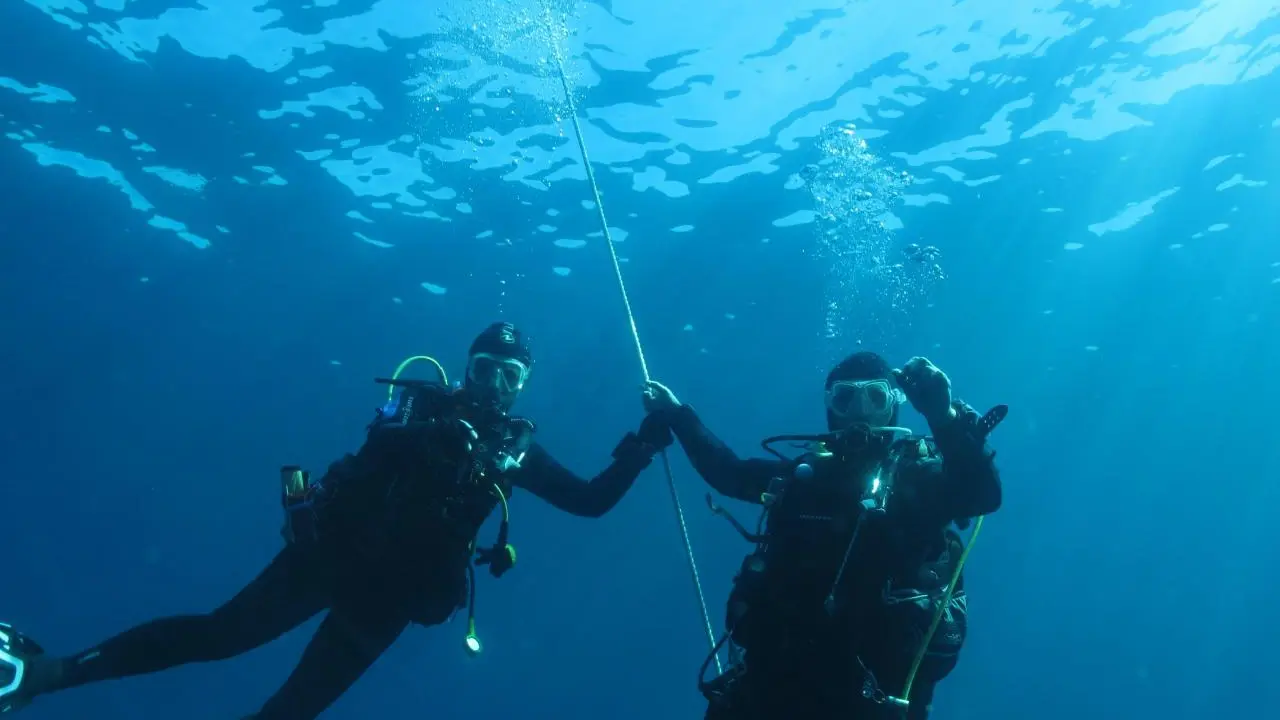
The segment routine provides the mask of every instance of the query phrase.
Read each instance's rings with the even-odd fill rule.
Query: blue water
[[[410,354],[433,353],[456,375],[472,335],[496,317],[514,321],[534,337],[537,366],[521,411],[539,420],[541,442],[584,476],[602,468],[619,436],[639,424],[641,372],[554,64],[561,46],[650,368],[743,454],[765,435],[821,427],[821,378],[834,359],[862,346],[900,363],[919,353],[936,361],[975,406],[1009,403],[1013,412],[994,437],[1006,483],[1004,508],[989,521],[968,569],[972,631],[959,668],[939,689],[938,719],[1267,717],[1276,710],[1277,468],[1280,117],[1280,4],[1275,0],[1042,2],[605,0],[599,3],[215,0],[6,0],[0,7],[0,344],[0,512],[4,552],[0,613],[55,652],[69,654],[146,618],[212,608],[244,585],[280,547],[276,467],[295,462],[318,468],[355,446],[381,395],[370,381]],[[570,519],[523,495],[512,508],[519,569],[479,588],[484,657],[463,657],[460,624],[410,632],[325,716],[333,718],[699,718],[703,705],[693,682],[706,645],[664,476],[655,469],[603,520]],[[312,625],[238,660],[90,687],[39,700],[23,718],[222,720],[252,712],[288,676]],[[702,505],[703,487],[677,451],[674,470],[715,623],[745,545]],[[901,261],[907,243],[938,248],[927,268]]]

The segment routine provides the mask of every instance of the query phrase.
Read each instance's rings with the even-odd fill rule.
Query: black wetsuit
[[[989,449],[973,428],[978,414],[958,403],[959,417],[927,439],[915,437],[877,444],[869,436],[830,456],[809,455],[796,461],[739,458],[709,431],[687,405],[671,413],[667,419],[698,473],[716,490],[729,497],[767,506],[760,542],[736,578],[726,614],[732,661],[724,675],[701,686],[710,701],[706,720],[856,720],[903,717],[901,711],[876,700],[903,692],[906,675],[934,613],[939,590],[949,579],[963,545],[950,525],[995,511],[1001,503],[1001,484]],[[908,719],[926,718],[935,686],[954,666],[967,626],[966,600],[961,581],[914,685]],[[865,510],[860,503],[866,484],[890,453],[897,458],[883,512]],[[838,585],[835,578],[848,550],[848,564]],[[855,526],[863,515],[865,520],[850,551]],[[796,472],[801,461],[813,471]]]
[[[268,643],[324,610],[329,611],[285,685],[252,717],[258,720],[308,720],[315,717],[346,691],[410,623],[442,624],[465,604],[473,545],[478,528],[500,500],[482,487],[457,488],[459,460],[450,424],[431,416],[450,404],[452,394],[440,387],[416,389],[404,416],[393,422],[375,422],[361,451],[333,463],[319,484],[327,493],[318,510],[320,531],[314,539],[289,543],[247,587],[211,613],[157,619],[129,630],[75,656],[45,663],[42,693],[98,681],[155,672],[183,664],[227,659]],[[507,470],[499,480],[506,492],[521,487],[567,513],[598,518],[617,504],[657,450],[629,432],[614,451],[612,464],[588,483],[566,469],[535,443],[517,468]]]

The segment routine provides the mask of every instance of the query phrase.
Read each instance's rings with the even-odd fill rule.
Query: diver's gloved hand
[[[955,417],[956,412],[952,406],[951,382],[946,374],[925,357],[913,357],[903,367],[892,371],[895,380],[911,404],[932,426],[937,423],[945,422]]]
[[[680,407],[681,403],[672,391],[661,383],[650,380],[645,383],[642,394],[642,401],[645,411],[650,414],[665,414]]]
[[[670,446],[674,440],[670,425],[673,413],[681,407],[681,403],[671,390],[659,382],[648,380],[642,389],[642,404],[647,414],[636,436],[644,443],[659,450],[663,450]]]
[[[657,451],[663,450],[670,446],[674,440],[667,414],[662,412],[655,412],[647,415],[643,420],[636,434],[637,438],[644,444],[653,448]]]

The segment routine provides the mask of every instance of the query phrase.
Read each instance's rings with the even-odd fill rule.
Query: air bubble
[[[925,302],[933,284],[945,278],[938,249],[931,245],[911,244],[901,248],[886,220],[893,219],[892,211],[914,179],[907,171],[889,167],[877,156],[851,123],[829,127],[819,139],[820,160],[801,171],[816,206],[822,257],[828,265],[826,337],[846,344],[849,338],[867,338],[881,343],[902,323],[910,323],[912,311]]]

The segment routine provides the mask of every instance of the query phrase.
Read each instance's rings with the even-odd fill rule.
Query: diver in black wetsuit
[[[0,624],[0,714],[19,708],[36,696],[93,682],[160,671],[187,663],[231,658],[269,642],[324,610],[329,611],[288,680],[252,720],[302,720],[314,718],[349,688],[410,623],[440,625],[471,600],[467,647],[472,654],[481,651],[475,634],[473,553],[497,577],[515,564],[515,551],[507,542],[507,500],[513,488],[523,488],[563,511],[579,516],[600,517],[618,503],[656,452],[673,442],[669,430],[655,418],[642,423],[638,434],[628,433],[613,452],[613,463],[590,482],[578,478],[531,440],[532,424],[506,414],[528,379],[531,362],[528,344],[516,328],[500,322],[483,331],[471,346],[466,383],[456,391],[444,384],[406,383],[398,401],[381,410],[359,452],[336,461],[316,484],[295,468],[284,469],[287,545],[255,580],[229,601],[207,614],[154,619],[69,658],[53,658],[10,626]],[[493,547],[477,549],[476,534],[495,506],[504,511],[498,541]]]
[[[1000,508],[1002,487],[985,439],[1008,409],[1001,405],[981,418],[969,405],[952,400],[949,378],[924,358],[914,358],[901,370],[892,370],[877,354],[862,352],[851,356],[832,369],[825,386],[829,434],[770,438],[764,445],[780,459],[740,459],[666,388],[655,381],[645,388],[645,407],[670,425],[698,473],[719,493],[764,507],[760,528],[753,534],[707,498],[714,511],[727,517],[758,548],[744,560],[728,602],[727,631],[716,650],[728,644],[730,664],[721,676],[698,684],[709,701],[706,720],[863,720],[885,718],[926,719],[936,684],[954,668],[967,627],[967,603],[961,573],[964,544],[953,526],[968,527],[969,521]],[[899,406],[907,400],[927,419],[933,437],[925,439],[897,426]],[[771,449],[772,442],[808,441],[809,452],[793,460]]]

